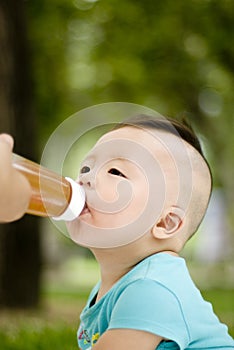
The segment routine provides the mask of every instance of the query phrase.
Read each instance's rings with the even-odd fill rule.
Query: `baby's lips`
[[[90,213],[89,206],[88,208],[87,202],[86,202],[82,211],[80,215],[87,214],[85,213]]]

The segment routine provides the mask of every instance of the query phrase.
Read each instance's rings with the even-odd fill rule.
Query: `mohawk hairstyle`
[[[173,134],[177,136],[181,136],[181,138],[187,142],[197,150],[201,155],[205,159],[200,142],[193,129],[190,123],[184,118],[181,122],[175,119],[171,118],[162,117],[160,118],[141,114],[134,116],[129,118],[117,125],[114,129],[117,129],[126,126],[131,126],[142,127],[148,129],[153,129],[164,130]]]

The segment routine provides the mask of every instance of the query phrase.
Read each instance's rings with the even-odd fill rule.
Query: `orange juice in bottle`
[[[85,201],[85,195],[83,187],[81,186],[72,179],[63,177],[44,167],[27,159],[13,153],[13,159],[12,164],[14,168],[25,176],[29,182],[32,190],[32,194],[28,208],[26,213],[46,217],[52,217],[56,220],[60,220],[71,221],[78,217],[84,207]]]

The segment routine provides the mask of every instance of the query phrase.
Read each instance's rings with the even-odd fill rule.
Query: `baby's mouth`
[[[85,214],[90,213],[90,211],[87,205],[87,203],[85,203],[85,205],[80,215],[80,216]]]

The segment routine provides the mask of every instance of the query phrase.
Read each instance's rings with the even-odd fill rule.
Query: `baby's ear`
[[[166,212],[153,227],[151,231],[151,232],[155,238],[162,239],[167,239],[178,233],[178,230],[182,227],[184,220],[185,213],[184,212],[181,208],[177,207],[170,207]]]

